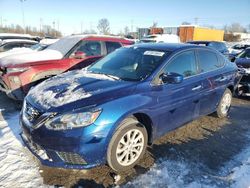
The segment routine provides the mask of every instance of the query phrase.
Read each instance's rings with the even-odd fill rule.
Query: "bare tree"
[[[191,23],[186,21],[185,21],[180,24],[182,25],[191,25]]]
[[[229,26],[227,25],[224,26],[224,30],[227,32],[242,32],[246,33],[247,31],[247,29],[239,23],[235,22],[237,23],[233,23],[230,25]]]
[[[158,23],[154,21],[152,25],[152,28],[156,28],[158,24]]]
[[[48,25],[44,25],[43,29],[39,31],[38,31],[36,27],[26,26],[25,30],[24,27],[23,29],[20,25],[15,25],[11,24],[11,26],[5,27],[1,27],[0,25],[0,32],[4,32],[17,33],[24,33],[24,29],[26,32],[28,34],[35,35],[43,37],[46,36],[52,36],[61,37],[62,36],[61,32],[56,30],[52,28]]]
[[[101,34],[109,34],[110,32],[110,25],[108,19],[104,18],[99,20],[97,28]]]
[[[84,29],[83,34],[97,34],[97,32],[95,30],[91,29],[89,30],[85,30]]]

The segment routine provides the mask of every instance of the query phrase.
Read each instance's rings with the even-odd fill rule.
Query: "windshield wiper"
[[[89,71],[90,73],[95,74],[99,74],[104,75],[115,80],[121,80],[119,77],[105,73],[97,72],[93,71]]]
[[[99,74],[102,74],[113,79],[118,80],[122,80],[118,77],[113,75],[101,73]]]

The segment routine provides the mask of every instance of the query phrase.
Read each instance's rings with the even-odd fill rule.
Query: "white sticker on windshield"
[[[163,56],[165,53],[164,52],[154,51],[145,51],[144,54],[145,55],[159,56]]]

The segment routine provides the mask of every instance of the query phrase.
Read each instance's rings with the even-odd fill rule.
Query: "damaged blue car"
[[[233,93],[238,82],[237,71],[237,66],[229,61],[220,53],[210,48],[206,47],[188,44],[152,44],[148,43],[120,48],[85,69],[65,73],[49,79],[31,89],[24,102],[20,117],[20,123],[23,131],[21,135],[25,144],[34,155],[40,160],[43,165],[66,168],[87,169],[102,165],[107,164],[115,171],[120,172],[131,168],[136,165],[143,156],[148,145],[152,144],[155,139],[189,122],[202,116],[214,113],[221,118],[227,116],[230,108]]]

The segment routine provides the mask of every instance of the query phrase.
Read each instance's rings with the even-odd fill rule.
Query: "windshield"
[[[153,38],[157,38],[157,36],[146,36],[143,38],[148,39]]]
[[[237,58],[243,58],[250,59],[250,49],[248,49],[244,51],[237,56]]]
[[[46,48],[48,46],[43,44],[37,43],[39,44],[32,45],[30,48],[33,50],[41,51],[42,50]]]
[[[46,51],[47,49],[59,51],[64,57],[69,51],[70,50],[83,38],[81,37],[65,37],[67,38],[63,38],[52,44],[48,47],[47,46]]]
[[[250,45],[238,44],[236,45],[235,45],[231,48],[238,50],[243,50],[248,47],[250,47]]]
[[[144,39],[146,40],[140,40],[141,43],[156,43],[156,40],[148,40]]]
[[[165,59],[167,56],[168,52],[164,51],[153,50],[142,48],[132,47],[127,48],[121,48],[115,51],[97,62],[88,68],[88,72],[89,71],[93,73],[110,75],[126,81],[139,81],[144,79],[151,75],[156,69]]]

